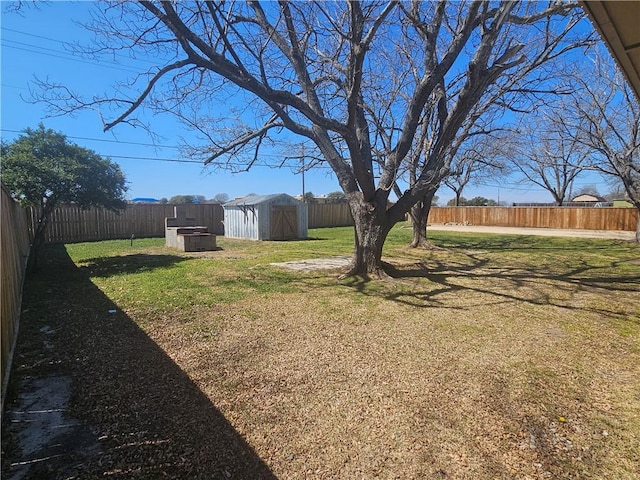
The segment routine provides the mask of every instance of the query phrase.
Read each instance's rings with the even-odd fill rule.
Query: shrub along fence
[[[3,409],[8,377],[11,366],[11,360],[17,336],[21,305],[22,289],[26,265],[30,247],[30,241],[28,230],[27,211],[12,199],[3,184],[1,190],[1,239],[0,243],[1,257],[0,313],[1,345],[1,401]]]

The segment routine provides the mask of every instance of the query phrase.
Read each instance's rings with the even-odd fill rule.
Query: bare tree
[[[493,134],[472,138],[458,153],[452,161],[451,175],[444,179],[444,184],[455,193],[455,205],[459,206],[463,191],[473,180],[477,181],[504,175],[507,170],[504,160],[507,154],[505,147],[507,143],[503,135]]]
[[[414,248],[421,247],[432,248],[433,246],[427,237],[428,217],[437,191],[442,183],[455,192],[455,205],[459,206],[463,189],[471,182],[472,178],[477,180],[486,176],[498,174],[506,169],[502,161],[502,153],[501,148],[504,143],[501,137],[494,132],[478,128],[472,131],[463,128],[447,153],[439,173],[441,179],[439,184],[433,189],[428,191],[426,195],[412,207],[409,213],[412,223],[412,240],[409,246]],[[410,176],[410,182],[416,179],[415,174]]]
[[[620,200],[626,200],[628,196],[624,186],[618,177],[610,176],[612,177],[608,177],[608,190],[604,195],[607,201],[612,202]]]
[[[428,178],[428,185],[424,194],[409,210],[413,231],[411,247],[430,247],[426,230],[428,217],[436,190],[450,179],[451,186],[456,184],[454,176],[468,184],[472,170],[480,171],[479,166],[484,162],[483,170],[490,166],[499,167],[499,147],[504,144],[504,131],[508,129],[502,118],[506,112],[516,115],[529,113],[545,102],[546,97],[560,94],[558,86],[563,84],[562,68],[546,68],[557,62],[561,52],[592,43],[588,37],[572,41],[563,36],[551,40],[545,35],[544,47],[534,52],[519,68],[498,77],[467,107],[466,116],[457,127],[457,132],[447,145],[440,143],[449,113],[457,107],[463,92],[468,86],[468,71],[464,71],[437,86],[424,105],[412,146],[401,164],[393,188],[400,199],[404,193],[400,184],[404,180],[412,190],[418,182]],[[376,158],[382,166],[395,147],[395,137],[403,120],[395,118],[396,112],[393,106],[397,96],[407,95],[402,88],[394,88],[391,94],[379,95],[371,104],[378,108],[368,110],[376,133]],[[399,64],[392,76],[399,86],[408,82],[419,85],[420,78],[422,58],[416,59],[415,52],[420,47],[409,41],[401,51],[405,61]],[[421,45],[429,43],[431,37],[428,29],[417,31],[418,41],[422,41]],[[470,153],[484,141],[488,142],[484,151],[491,159]],[[444,55],[435,46],[435,59]]]
[[[474,163],[466,161],[468,158],[462,158],[456,166],[451,175],[444,180],[444,184],[454,192],[454,197],[453,202],[454,206],[460,206],[463,190],[468,185],[471,180],[472,175],[476,169]]]
[[[212,199],[214,203],[218,203],[222,204],[228,201],[230,196],[226,193],[222,192],[223,193],[217,193]]]
[[[29,1],[21,0],[5,2],[3,4],[3,13],[15,13],[24,16],[24,11],[32,8],[37,9],[43,5],[51,3],[47,1],[39,1],[33,0]]]
[[[576,197],[582,195],[590,195],[596,197],[602,197],[602,196],[596,186],[592,184],[588,184],[578,188],[572,192],[572,197]]]
[[[579,88],[573,97],[570,106],[562,111],[565,129],[565,134],[589,149],[587,168],[607,176],[620,180],[630,201],[640,213],[640,104],[633,94],[628,84],[606,52],[602,52],[593,59],[589,68],[574,76],[573,80]],[[636,230],[636,242],[640,244],[640,214]]]
[[[533,115],[526,117],[518,132],[514,133],[511,143],[511,154],[509,160],[515,172],[520,174],[524,182],[534,183],[549,192],[558,206],[562,206],[572,189],[573,184],[577,177],[584,171],[587,158],[587,150],[582,143],[566,135],[564,121],[561,117],[566,102],[559,102],[556,106],[540,115]]]
[[[104,121],[106,130],[122,123],[143,124],[136,114],[145,107],[174,114],[201,132],[208,145],[204,163],[223,165],[225,158],[243,159],[248,168],[259,160],[261,146],[286,132],[308,139],[333,171],[348,200],[355,223],[355,249],[351,273],[382,275],[381,252],[389,230],[417,203],[431,196],[448,170],[445,158],[475,106],[516,73],[527,69],[518,90],[514,84],[508,89],[514,96],[498,95],[494,100],[507,104],[530,94],[549,77],[541,66],[575,46],[579,33],[572,29],[583,15],[575,4],[527,2],[400,2],[395,0],[366,2],[283,2],[121,2],[108,5],[98,12],[92,28],[103,39],[94,53],[133,52],[166,61],[134,79],[128,86],[129,95],[83,99],[64,86],[48,84],[41,99],[51,102],[60,114],[69,114],[80,108],[98,108],[104,114],[115,111],[114,117]],[[252,117],[252,125],[215,121],[215,100],[222,104],[232,95],[246,98],[246,111],[238,108],[237,119]],[[413,180],[390,207],[389,195],[415,151],[423,151],[423,161],[417,164]],[[397,122],[386,132],[390,141],[384,148],[379,142],[379,126],[389,127],[371,116],[379,107],[373,102],[382,96],[391,100],[380,106],[392,112]],[[415,137],[419,125],[430,115],[435,119],[426,150],[423,138]]]

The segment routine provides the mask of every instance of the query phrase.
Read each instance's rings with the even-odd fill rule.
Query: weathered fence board
[[[616,208],[608,207],[604,208],[582,207],[432,207],[429,216],[428,223],[467,223],[473,225],[523,227],[542,228],[606,230],[635,231],[638,219],[638,211],[633,208]]]
[[[542,207],[432,207],[429,217],[429,223],[468,223],[474,225],[577,229],[635,231],[638,213],[634,208]],[[143,205],[130,205],[122,212],[116,213],[100,209],[83,210],[75,206],[63,206],[53,212],[45,241],[66,243],[135,237],[164,237],[164,218],[173,216],[174,205]],[[308,228],[316,228],[354,225],[348,205],[342,204],[308,204]],[[206,226],[210,232],[219,235],[224,235],[224,212],[219,204],[188,204],[187,217],[194,217],[199,225]],[[30,210],[29,215],[31,232],[36,226],[36,213]]]
[[[332,204],[316,204],[312,203],[308,205],[308,224],[309,228],[337,227],[338,226],[350,226],[355,225],[349,209],[348,204],[344,203]]]
[[[4,403],[6,386],[10,369],[12,356],[18,329],[21,306],[22,287],[24,278],[26,264],[30,247],[30,241],[28,233],[28,219],[27,212],[14,201],[3,184],[1,190],[1,218],[0,245],[1,255],[0,316],[1,338],[1,362],[2,406]]]
[[[174,205],[162,205],[134,204],[128,206],[124,211],[116,212],[94,208],[85,210],[73,205],[67,205],[56,208],[51,216],[46,233],[46,242],[74,243],[75,242],[130,238],[132,235],[136,237],[160,237],[165,235],[164,226],[165,218],[174,216]],[[210,232],[220,235],[224,233],[223,219],[224,215],[222,207],[217,204],[190,204],[186,206],[186,216],[195,218],[198,225],[206,226]],[[34,231],[37,221],[37,213],[32,209],[29,216],[30,222],[30,231]]]

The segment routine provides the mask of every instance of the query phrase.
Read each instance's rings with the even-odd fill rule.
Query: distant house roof
[[[298,202],[295,198],[283,193],[278,194],[260,195],[252,195],[235,199],[231,201],[224,203],[224,207],[231,206],[253,205],[257,205],[274,199],[280,197],[284,197],[292,199]]]
[[[137,197],[133,199],[132,198],[131,202],[138,203],[158,203],[159,201],[158,199],[152,198],[141,197]]]
[[[602,197],[594,195],[587,194],[583,194],[575,197],[570,201],[577,202],[606,202],[606,199]]]

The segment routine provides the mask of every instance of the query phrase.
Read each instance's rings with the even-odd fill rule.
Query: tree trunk
[[[381,262],[382,250],[388,234],[393,224],[386,214],[386,199],[384,204],[379,204],[354,201],[349,202],[355,226],[355,246],[353,259],[350,268],[346,275],[361,275],[365,277],[381,278],[386,276]]]
[[[640,244],[640,201],[638,201],[638,195],[632,195],[628,192],[632,189],[626,189],[629,196],[629,200],[636,209],[638,213],[638,219],[636,225],[635,239],[635,243]],[[635,194],[637,192],[633,191],[631,192]]]
[[[39,258],[40,254],[41,247],[44,242],[44,231],[38,235],[39,225],[34,235],[34,238],[30,250],[29,257],[27,261],[27,271],[34,272],[38,270],[40,266]]]
[[[564,197],[560,197],[557,193],[552,191],[553,192],[551,192],[554,198],[557,207],[562,207],[564,202]]]
[[[433,198],[435,194],[435,189],[425,195],[425,197],[411,208],[410,214],[412,222],[413,238],[410,247],[415,248],[421,247],[424,248],[429,248],[433,245],[427,240],[427,226],[428,218]]]
[[[31,272],[38,271],[40,264],[39,259],[41,248],[44,243],[45,238],[45,234],[48,224],[51,212],[54,211],[52,207],[46,206],[42,208],[42,212],[39,218],[34,234],[27,263],[27,271]]]

